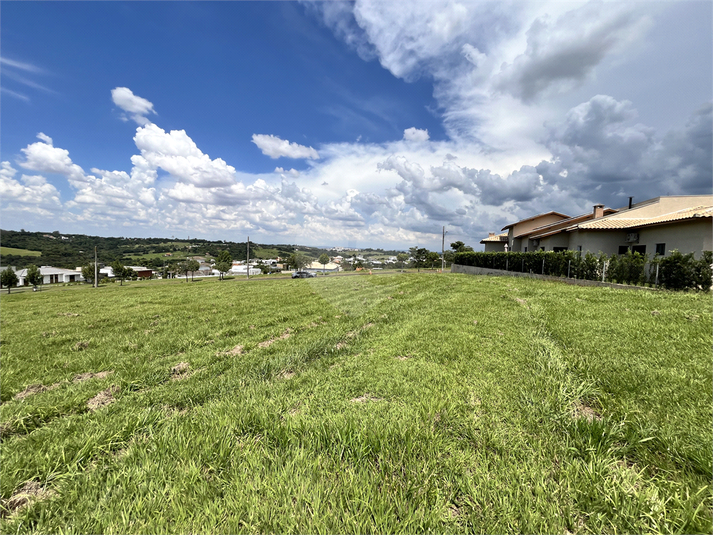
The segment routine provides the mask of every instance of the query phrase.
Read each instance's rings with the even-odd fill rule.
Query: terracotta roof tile
[[[654,217],[644,218],[603,218],[573,226],[568,229],[590,229],[594,230],[599,229],[623,229],[634,228],[696,218],[707,217],[713,217],[713,206],[697,206],[699,207],[688,208]]]

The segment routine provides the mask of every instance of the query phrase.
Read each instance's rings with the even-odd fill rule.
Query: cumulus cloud
[[[430,138],[428,130],[424,129],[418,129],[414,127],[410,127],[412,128],[405,129],[403,139],[407,141],[422,142],[427,142]]]
[[[513,62],[502,66],[497,87],[525,101],[530,101],[549,88],[576,85],[586,79],[607,55],[638,39],[649,26],[649,18],[640,14],[634,4],[604,4],[600,2],[590,2],[583,6],[565,13],[554,22],[547,16],[536,19],[527,31],[527,47],[524,53],[515,58]]]
[[[305,146],[290,142],[273,135],[253,134],[252,141],[263,153],[273,159],[284,157],[295,159],[311,159],[315,160],[320,158],[319,154],[314,148]]]
[[[633,195],[639,198],[651,197],[655,194],[702,194],[711,192],[712,130],[712,104],[708,103],[695,112],[682,129],[674,129],[660,139],[653,128],[634,122],[638,114],[629,101],[618,101],[608,95],[597,95],[588,101],[571,109],[562,122],[550,125],[545,144],[552,153],[552,158],[537,165],[537,170],[547,182],[577,197],[596,198],[611,204],[621,203],[623,198]]]
[[[151,114],[156,114],[152,103],[146,99],[133,94],[129,88],[123,87],[117,87],[111,90],[112,98],[115,105],[122,109],[126,114],[122,116],[125,120],[131,119],[141,126],[149,124],[150,120],[145,116]]]
[[[56,211],[61,209],[60,196],[58,190],[41,175],[22,175],[20,181],[13,179],[17,172],[9,162],[5,161],[1,163],[0,176],[0,197],[4,206],[18,203],[26,210]]]
[[[168,133],[153,123],[137,128],[134,140],[143,160],[139,161],[140,165],[146,163],[146,168],[154,170],[160,168],[168,173],[177,180],[199,187],[213,187],[228,186],[235,183],[235,169],[220,158],[212,159],[201,151],[184,130],[173,130]]]
[[[85,174],[81,167],[73,163],[67,150],[52,146],[53,142],[50,137],[40,132],[37,136],[41,141],[30,144],[25,148],[21,150],[26,160],[17,163],[23,168],[42,173],[55,174],[60,174],[66,176],[71,182],[80,183],[86,181]]]

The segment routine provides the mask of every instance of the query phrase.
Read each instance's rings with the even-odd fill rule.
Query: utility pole
[[[249,273],[250,269],[249,260],[249,235],[247,238],[247,271],[246,269],[247,276],[248,281],[249,279]]]
[[[94,257],[95,256],[94,261],[95,259],[94,266],[94,287],[98,289],[98,274],[97,253],[97,248],[95,245]]]
[[[444,254],[445,250],[444,246],[445,240],[445,226],[443,226],[442,239],[442,267],[441,272],[443,273],[445,270],[445,261]]]

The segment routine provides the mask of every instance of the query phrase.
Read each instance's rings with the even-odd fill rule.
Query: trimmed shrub
[[[696,261],[692,252],[686,255],[674,250],[669,257],[656,257],[650,261],[648,256],[629,251],[624,255],[613,255],[609,257],[602,253],[598,255],[587,252],[584,256],[574,251],[554,252],[550,251],[518,252],[493,252],[489,253],[468,251],[454,254],[454,264],[485,268],[547,275],[592,280],[601,280],[604,269],[604,280],[625,284],[656,284],[656,266],[659,270],[658,282],[661,287],[673,290],[693,290],[709,291],[713,282],[713,251],[704,251],[700,259]]]

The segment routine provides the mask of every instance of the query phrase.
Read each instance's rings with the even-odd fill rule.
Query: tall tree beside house
[[[232,266],[232,257],[229,251],[224,250],[219,253],[216,261],[215,268],[219,271],[221,275],[221,279],[223,279],[226,272],[230,270]]]
[[[194,273],[200,269],[200,265],[198,261],[196,260],[190,259],[192,260],[186,260],[185,262],[186,276],[187,279],[187,273],[190,272],[191,274],[191,280],[193,283],[193,277]]]
[[[94,283],[95,274],[95,270],[94,263],[90,263],[82,266],[82,276],[87,282]]]
[[[420,272],[420,267],[425,267],[426,259],[429,252],[428,249],[424,248],[413,247],[408,250],[413,261],[419,272]]]
[[[299,271],[306,265],[311,262],[307,256],[300,252],[295,252],[288,257],[287,263],[292,267]]]
[[[473,248],[469,246],[465,245],[465,243],[461,241],[458,241],[451,243],[450,246],[454,252],[458,253],[459,252],[473,251]]]
[[[404,253],[398,253],[396,257],[398,262],[400,263],[400,268],[403,269],[403,264],[408,260],[409,256],[408,254]]]
[[[426,254],[426,259],[431,265],[432,270],[434,267],[435,262],[440,261],[440,255],[436,252],[430,252]]]
[[[36,265],[32,264],[27,267],[27,271],[26,278],[27,282],[35,288],[43,283],[43,279],[44,280],[39,268]]]
[[[18,285],[19,280],[12,267],[8,267],[0,273],[0,281],[2,284],[2,286],[6,286],[8,290],[8,294],[11,293],[11,287]]]
[[[318,262],[323,265],[323,272],[324,272],[326,268],[326,264],[329,263],[330,259],[328,255],[326,253],[322,253],[319,258]]]
[[[117,260],[111,264],[112,270],[113,270],[114,278],[120,280],[120,285],[123,285],[123,280],[129,276],[128,270],[129,272],[130,268],[128,269],[118,260]]]

